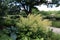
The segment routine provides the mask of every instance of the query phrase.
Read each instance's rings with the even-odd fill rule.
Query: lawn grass
[[[60,34],[53,33],[51,37],[51,40],[60,40]]]
[[[55,27],[60,28],[60,21],[52,21],[52,26]]]

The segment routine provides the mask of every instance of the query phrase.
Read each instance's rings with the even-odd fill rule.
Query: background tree
[[[56,6],[57,8],[60,4],[60,0],[53,0],[51,1],[55,4],[57,4]]]
[[[16,1],[21,3],[27,15],[32,12],[32,8],[36,5],[43,4],[41,3],[46,3],[46,0],[16,0]]]
[[[7,8],[5,4],[4,6],[4,1],[0,0],[0,16],[3,16],[4,15],[6,11],[5,11]]]

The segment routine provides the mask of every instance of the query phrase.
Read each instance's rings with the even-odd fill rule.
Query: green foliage
[[[60,17],[60,11],[40,11],[40,15],[41,14],[45,16],[47,16],[50,17],[48,16]],[[53,14],[53,15],[52,16],[52,14]]]
[[[9,26],[10,25],[10,26],[13,26],[13,30],[14,30],[13,32],[15,32],[16,35],[19,36],[17,37],[19,40],[49,40],[52,39],[52,40],[60,40],[59,38],[60,38],[60,36],[58,38],[57,35],[56,36],[53,35],[51,36],[51,34],[52,32],[49,32],[49,26],[51,25],[51,22],[46,19],[44,21],[43,17],[39,13],[43,14],[45,16],[52,14],[53,13],[55,14],[60,12],[55,12],[55,11],[54,12],[50,12],[50,11],[49,12],[44,12],[44,11],[40,12],[38,10],[35,9],[32,10],[32,12],[33,14],[38,14],[38,15],[33,15],[31,14],[31,15],[29,15],[27,17],[22,17],[22,16],[26,16],[25,12],[20,13],[22,15],[20,18],[17,18],[15,16],[11,17],[11,15],[10,16],[8,15],[8,16],[5,15],[7,14],[7,5],[10,1],[13,1],[13,0],[5,0],[3,4],[1,4],[1,2],[0,2],[0,12],[1,14],[0,15],[2,15],[0,16],[0,25],[2,25],[2,26]],[[3,29],[4,31],[0,30],[0,40],[12,40],[12,38],[10,38],[8,35],[10,31],[12,33],[11,31],[12,29],[10,29],[8,30],[7,27],[6,27],[6,29]],[[32,0],[32,2],[30,2],[30,0],[28,0],[26,1],[26,5],[28,5],[31,6],[31,9],[35,4],[40,4],[35,2],[35,0]],[[16,26],[18,29],[15,30],[14,28]],[[1,16],[3,16],[4,18],[1,17]],[[44,0],[40,2],[43,2]],[[20,0],[20,1],[22,1]],[[27,4],[27,3],[29,3]],[[17,33],[17,32],[19,32]],[[14,9],[15,9],[15,8]],[[17,15],[17,14],[16,14]],[[56,16],[56,15],[55,15]],[[6,18],[5,18],[6,17]],[[17,31],[17,32],[16,32]],[[53,37],[54,36],[54,37]]]
[[[60,27],[60,20],[58,22],[59,17],[60,18],[60,11],[38,11],[35,9],[33,9],[32,12],[34,14],[42,14],[44,17],[45,19],[47,17],[51,19],[52,21],[52,26],[55,27]],[[58,19],[56,19],[57,17]],[[54,21],[54,19],[55,19],[55,20]]]
[[[12,19],[11,16],[7,16],[5,20],[5,25],[11,25],[16,24],[16,25],[18,29],[17,28],[19,36],[18,34],[17,36],[19,37],[16,37],[20,40],[58,40],[56,39],[60,40],[59,37],[60,39],[60,35],[58,38],[57,35],[51,33],[53,32],[49,31],[49,27],[51,24],[51,22],[46,19],[43,19],[42,15],[38,14],[39,15],[31,15],[33,14],[29,15],[26,17],[22,17],[22,15],[19,19],[18,17],[16,20],[14,15]],[[8,34],[8,30],[4,30],[4,34],[3,32],[2,34],[3,30],[1,33],[0,31],[0,37],[1,35],[0,39],[2,40],[6,39],[4,40],[9,40],[7,39],[12,40],[7,34]],[[3,36],[2,37],[2,35],[3,35]]]
[[[11,25],[11,20],[13,20],[9,17],[5,18],[4,22],[5,20],[4,24],[7,25]]]
[[[13,20],[9,17],[3,17],[1,18],[0,19],[0,24],[3,25],[12,25],[11,21]]]
[[[37,8],[33,8],[32,10],[32,14],[40,14],[40,12]]]
[[[5,16],[1,19],[0,20],[0,24],[2,25],[9,26],[10,25],[11,26],[16,24],[17,21],[18,23],[18,18],[15,17],[17,16],[12,15],[14,16],[11,15],[7,15],[9,16]]]
[[[24,17],[20,17],[19,23],[16,24],[19,25],[19,27],[32,27],[31,31],[34,28],[36,28],[34,31],[37,31],[37,28],[40,28],[40,29],[45,31],[46,30],[47,32],[48,26],[50,26],[51,25],[51,22],[49,22],[47,19],[44,20],[42,19],[41,15],[28,15],[28,17],[27,18],[24,18]],[[37,28],[36,27],[37,27]],[[46,29],[45,28],[46,28]],[[45,29],[45,30],[44,30]]]
[[[47,17],[51,19],[52,21],[52,26],[55,27],[60,27],[60,18],[59,20],[60,16],[60,11],[40,11],[40,15],[41,14],[45,17]],[[58,19],[57,20],[57,18],[58,18]],[[56,20],[53,20],[54,19]]]
[[[20,13],[21,16],[27,17],[27,13],[26,15],[25,11],[23,11],[21,12]]]
[[[60,12],[58,15],[58,12],[55,16],[56,18],[60,18]]]
[[[59,17],[60,13],[60,11],[39,11],[38,9],[34,8],[32,10],[33,15],[34,14],[42,14],[44,16],[48,16],[48,17],[52,16],[53,13],[55,17]]]
[[[8,35],[4,34],[4,33],[1,29],[0,32],[0,40],[12,40]]]
[[[60,21],[52,21],[52,26],[55,27],[56,27],[60,28]]]
[[[40,14],[39,15],[33,15],[32,14],[27,16],[27,18],[21,16],[19,22],[18,21],[16,25],[18,26],[18,28],[19,28],[20,32],[19,34],[20,34],[20,37],[25,37],[26,35],[29,38],[25,40],[28,40],[30,38],[30,39],[38,39],[38,40],[40,39],[43,40],[45,36],[46,37],[47,32],[48,33],[50,24],[51,25],[51,22],[46,19],[44,20]],[[41,38],[42,38],[42,39]]]
[[[54,40],[60,40],[60,34],[53,33],[51,36],[51,39]]]

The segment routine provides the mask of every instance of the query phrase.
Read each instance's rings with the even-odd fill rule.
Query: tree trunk
[[[29,6],[28,10],[25,11],[27,15],[32,14],[32,8],[33,7]]]
[[[23,7],[25,12],[27,15],[32,13],[32,5],[30,5],[26,4],[28,5],[22,4]]]

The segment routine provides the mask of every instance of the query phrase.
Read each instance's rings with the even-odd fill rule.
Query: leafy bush
[[[31,15],[33,14],[29,15],[26,17],[28,18],[24,17],[21,16],[19,22],[18,21],[16,25],[18,26],[18,27],[20,31],[19,35],[21,35],[18,37],[23,38],[25,39],[23,40],[27,39],[26,40],[30,39],[28,40],[36,39],[40,40],[40,39],[43,40],[44,40],[49,30],[49,26],[51,25],[51,22],[46,19],[44,20],[40,14],[38,15]],[[42,38],[43,39],[41,39],[41,38]]]
[[[10,26],[8,25],[12,26],[16,24],[17,21],[18,23],[18,18],[15,17],[17,16],[12,15],[14,16],[9,15],[11,16],[5,16],[4,20],[3,20],[2,24],[6,26]]]
[[[9,17],[1,17],[0,20],[0,25],[3,25],[1,26],[6,25],[11,25],[11,18]]]
[[[0,40],[12,40],[12,38],[11,38],[7,35],[1,30],[0,31]]]

